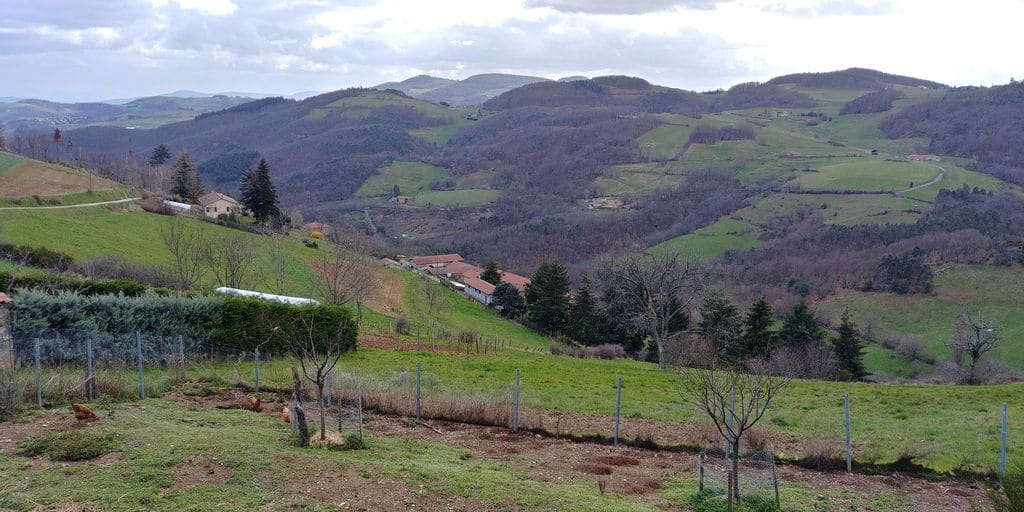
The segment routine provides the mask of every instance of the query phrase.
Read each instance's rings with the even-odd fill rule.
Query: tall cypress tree
[[[506,318],[513,319],[518,319],[527,311],[527,305],[525,300],[519,290],[509,283],[501,282],[495,286],[492,305],[500,310],[501,315]]]
[[[257,224],[261,224],[277,219],[280,215],[275,188],[269,176],[269,167],[262,157],[257,167],[246,172],[243,176],[240,187],[242,194],[242,204],[251,212]]]
[[[171,193],[181,199],[195,204],[202,192],[202,187],[196,171],[190,162],[188,152],[182,151],[174,166],[173,182]]]
[[[498,285],[501,281],[501,275],[497,263],[492,260],[486,265],[484,272],[480,274],[480,279],[495,285]]]
[[[541,265],[531,279],[531,283],[527,285],[525,297],[528,305],[528,318],[543,330],[550,333],[561,332],[566,326],[569,309],[569,279],[565,268],[557,262],[549,262]]]
[[[835,352],[840,370],[845,370],[855,379],[862,379],[867,373],[863,364],[864,349],[861,335],[852,321],[848,310],[842,315],[842,322],[838,330],[839,336],[834,345]]]
[[[793,308],[784,321],[783,326],[778,336],[780,343],[784,345],[796,347],[804,347],[816,343],[820,343],[825,336],[819,320],[806,302],[801,299]]]
[[[172,156],[169,150],[165,144],[159,144],[152,152],[148,163],[152,167],[158,167],[168,161]]]
[[[737,308],[727,297],[720,293],[714,293],[706,297],[700,308],[701,319],[698,325],[701,333],[714,344],[720,355],[730,354],[736,352],[742,336],[742,323]]]
[[[742,341],[739,352],[730,355],[739,360],[745,359],[756,356],[767,356],[771,354],[776,335],[771,331],[771,327],[774,322],[772,309],[769,303],[762,297],[752,305],[744,319],[744,328]]]

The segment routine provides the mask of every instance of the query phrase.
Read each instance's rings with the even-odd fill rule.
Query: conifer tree
[[[193,203],[197,202],[199,197],[202,193],[202,187],[196,171],[190,162],[188,153],[182,150],[177,161],[174,165],[173,184],[171,193],[183,200]]]
[[[778,337],[781,344],[794,347],[803,347],[823,341],[824,333],[819,320],[805,301],[801,300],[793,308],[785,319]]]
[[[850,317],[849,311],[845,311],[842,317],[842,321],[838,330],[839,336],[834,345],[835,352],[840,370],[845,370],[855,379],[862,379],[867,373],[863,364],[864,349],[861,335]]]
[[[256,224],[262,224],[277,219],[280,215],[275,188],[269,176],[269,167],[264,159],[261,159],[257,167],[246,172],[243,176],[240,187],[242,195],[242,204],[252,213]]]
[[[700,308],[701,319],[698,325],[700,332],[714,344],[720,355],[736,353],[742,337],[742,321],[736,307],[727,297],[720,293],[712,293],[705,298]]]
[[[596,345],[602,341],[598,331],[599,323],[597,304],[590,288],[589,280],[585,275],[570,307],[568,327],[569,336],[585,345]]]
[[[158,167],[168,161],[172,156],[169,150],[165,144],[159,144],[152,152],[148,163],[152,167]]]
[[[495,261],[491,260],[486,266],[484,272],[480,274],[480,279],[492,284],[497,285],[501,282],[501,274]]]
[[[769,356],[774,345],[775,333],[771,332],[771,327],[774,322],[772,309],[769,303],[762,297],[752,305],[744,319],[743,339],[740,345],[740,351],[729,356],[735,359],[740,360],[756,356]]]
[[[503,317],[511,319],[518,319],[526,312],[527,308],[526,302],[519,290],[514,286],[508,283],[500,282],[495,288],[492,305],[498,309]]]
[[[566,326],[569,310],[569,279],[565,268],[557,262],[549,262],[541,265],[536,271],[526,289],[525,299],[528,305],[528,318],[543,330],[550,333],[561,332]]]

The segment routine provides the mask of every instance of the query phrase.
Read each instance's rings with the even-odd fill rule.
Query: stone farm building
[[[239,214],[243,213],[244,209],[240,202],[224,194],[217,192],[211,192],[200,197],[198,200],[200,206],[207,217],[216,218],[222,214],[226,215],[232,213]]]

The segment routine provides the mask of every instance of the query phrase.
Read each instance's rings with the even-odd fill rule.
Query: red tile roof
[[[199,205],[205,206],[210,204],[219,200],[224,200],[236,204],[240,204],[237,200],[226,195],[218,192],[211,192],[198,198]]]
[[[475,277],[470,277],[462,279],[462,281],[466,286],[474,288],[488,295],[493,295],[495,289],[495,285]]]
[[[0,292],[0,304],[9,304],[13,302],[13,300],[6,293]]]
[[[525,286],[532,281],[528,278],[509,272],[501,272],[501,280],[508,283],[512,285],[518,289],[522,292],[525,292]]]
[[[422,256],[418,256],[411,258],[412,264],[419,266],[446,264],[464,260],[459,254],[441,254],[443,255]]]
[[[485,270],[477,266],[461,261],[456,261],[446,265],[444,269],[447,273],[456,274],[469,277],[478,277]]]

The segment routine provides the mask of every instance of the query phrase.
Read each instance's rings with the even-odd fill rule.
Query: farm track
[[[80,208],[110,205],[132,202],[142,199],[139,197],[135,197],[118,200],[70,205],[44,206],[32,206],[4,207],[0,207],[0,211],[7,210],[35,210],[58,209]]]

